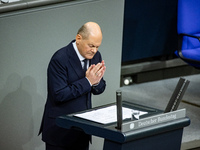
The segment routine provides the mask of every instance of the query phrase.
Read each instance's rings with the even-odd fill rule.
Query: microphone
[[[117,128],[116,126],[117,129],[121,130],[122,122],[122,92],[119,90],[117,90],[116,93],[116,98],[117,112]]]

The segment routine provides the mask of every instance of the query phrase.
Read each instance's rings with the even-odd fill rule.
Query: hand
[[[86,76],[88,80],[89,80],[92,85],[98,84],[104,75],[106,68],[104,60],[102,62],[95,65],[94,64],[90,66],[86,72]]]

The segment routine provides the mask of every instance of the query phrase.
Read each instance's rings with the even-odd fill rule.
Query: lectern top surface
[[[113,105],[105,107],[99,109],[95,109],[88,112],[79,113],[74,115],[76,117],[78,117],[99,123],[104,124],[108,124],[117,122],[117,113],[116,106],[114,103]],[[129,119],[130,120],[134,111],[138,111],[138,115],[142,115],[147,114],[149,113],[146,111],[142,111],[134,109],[131,109],[126,107],[122,107],[123,120]]]

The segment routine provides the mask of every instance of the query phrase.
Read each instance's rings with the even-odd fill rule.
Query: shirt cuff
[[[92,85],[87,77],[85,77],[88,81],[91,87],[92,86],[96,86],[100,84],[98,83],[94,85]]]

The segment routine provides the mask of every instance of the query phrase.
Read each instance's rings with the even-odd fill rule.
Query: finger
[[[94,67],[95,65],[91,65],[88,69],[90,72]]]
[[[95,74],[98,70],[100,70],[102,66],[102,65],[103,64],[99,63],[95,66],[94,66],[93,70]]]
[[[105,66],[103,67],[99,70],[96,72],[96,76],[103,76],[106,68]]]
[[[106,66],[104,66],[104,67],[101,73],[102,73],[102,76],[104,76],[106,70]]]
[[[96,74],[98,74],[102,71],[103,67],[99,68],[98,69],[97,71],[96,69]]]
[[[94,67],[94,65],[92,65],[87,69],[86,73],[86,77],[89,73],[90,75],[90,73]]]
[[[103,59],[101,63],[104,65],[105,65],[105,61]]]

